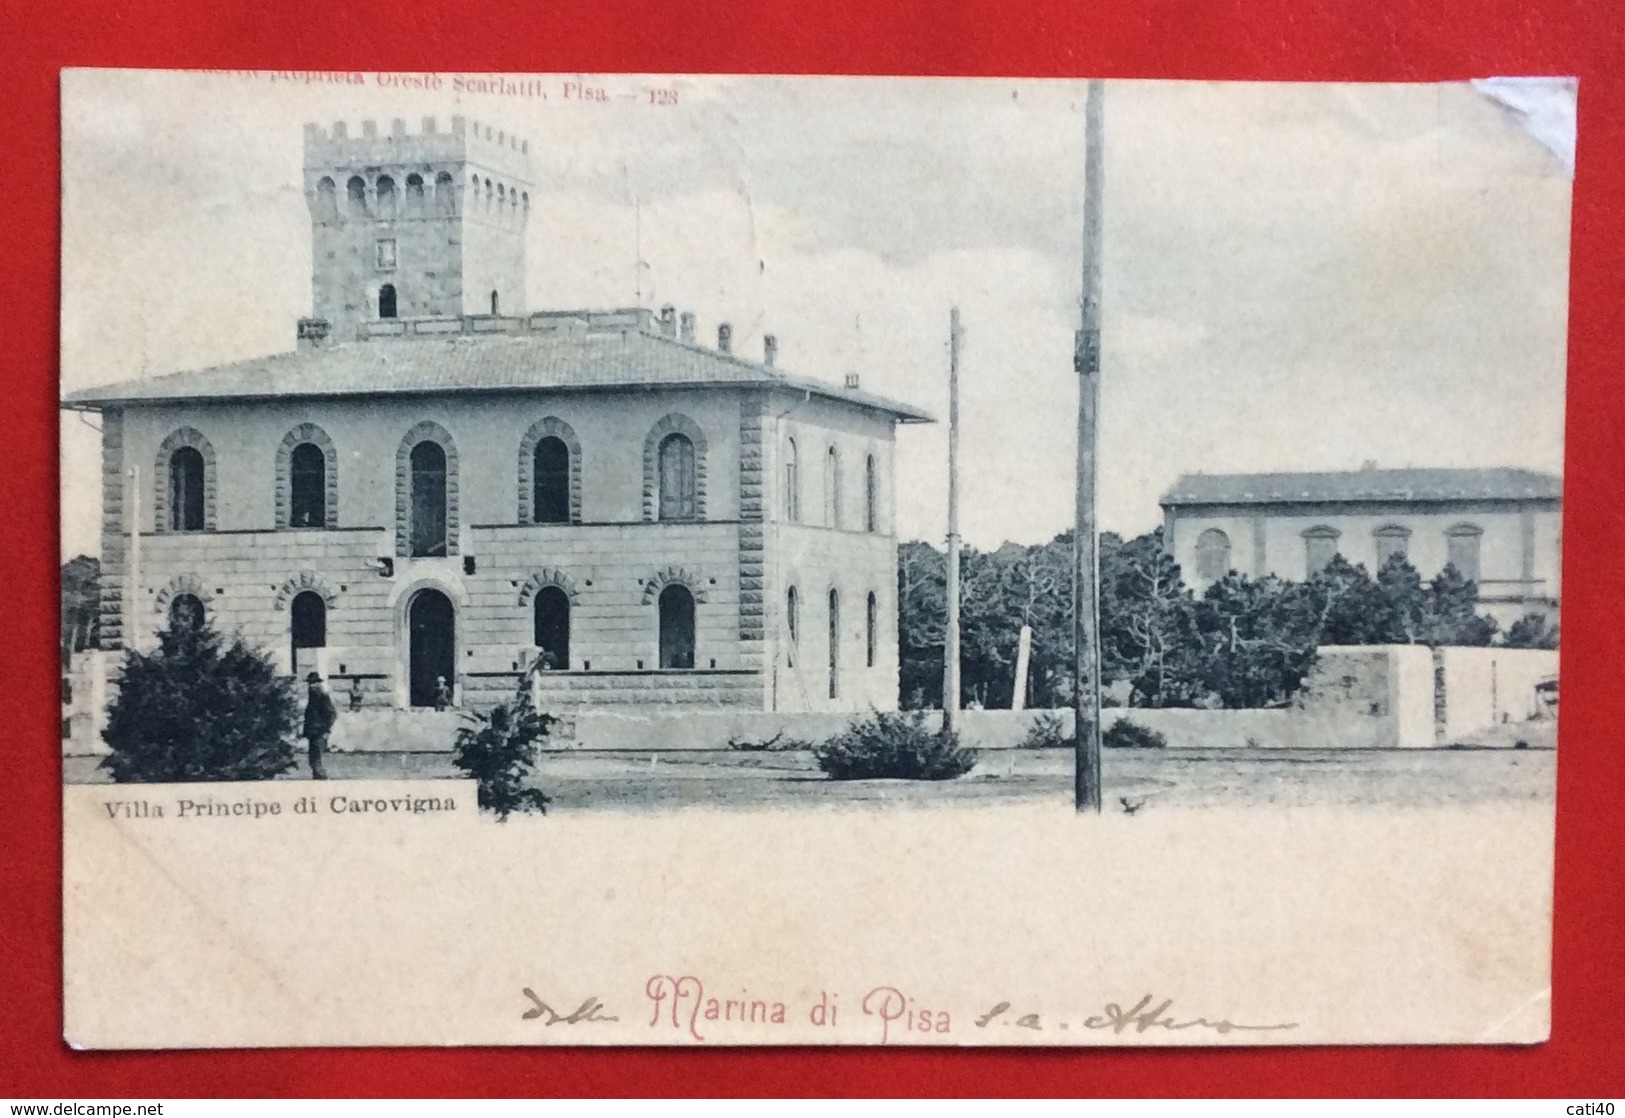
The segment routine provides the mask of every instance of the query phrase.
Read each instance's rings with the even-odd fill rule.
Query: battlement
[[[402,118],[391,119],[386,130],[373,120],[362,120],[354,132],[344,120],[327,127],[307,122],[303,133],[306,172],[388,167],[392,165],[471,163],[529,185],[529,140],[493,125],[454,114],[446,131],[434,117],[423,117],[418,131],[410,131]]]

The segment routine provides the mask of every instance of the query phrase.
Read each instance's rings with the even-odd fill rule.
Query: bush
[[[132,650],[127,654],[103,735],[112,752],[101,764],[117,782],[266,781],[292,768],[299,710],[292,680],[280,677],[270,658],[236,639],[228,646],[212,628],[183,626],[159,632],[157,650],[149,655]]]
[[[1155,730],[1126,719],[1119,719],[1102,734],[1102,746],[1110,748],[1165,748],[1167,744],[1166,736]]]
[[[947,780],[963,775],[975,765],[974,753],[960,747],[957,734],[947,736],[926,726],[924,711],[907,714],[872,712],[870,716],[813,749],[818,766],[834,780],[890,778],[920,780]]]
[[[1048,711],[1043,711],[1036,716],[1028,732],[1017,748],[1026,749],[1043,749],[1072,748],[1074,741],[1073,736],[1066,733],[1062,719],[1058,714]]]
[[[479,807],[494,812],[501,822],[513,811],[545,811],[549,798],[541,791],[524,783],[533,771],[539,746],[547,738],[555,717],[536,711],[531,690],[531,677],[527,674],[521,681],[513,699],[491,709],[488,713],[464,712],[465,724],[458,731],[452,759],[454,764],[477,782]]]

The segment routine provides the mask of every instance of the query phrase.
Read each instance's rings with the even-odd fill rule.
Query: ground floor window
[[[172,630],[191,629],[200,629],[206,624],[206,617],[203,603],[198,596],[188,593],[176,594],[171,601],[169,611],[170,626]]]
[[[544,670],[567,670],[570,666],[570,605],[568,595],[559,586],[544,586],[537,591],[533,604],[534,616],[534,644],[540,650],[541,666]]]
[[[292,649],[291,664],[296,678],[303,678],[309,671],[320,671],[317,662],[317,650],[326,646],[326,602],[318,592],[304,590],[292,599],[290,624]]]
[[[828,696],[832,699],[839,697],[840,649],[840,614],[839,591],[830,589],[828,599],[829,653],[829,673]]]

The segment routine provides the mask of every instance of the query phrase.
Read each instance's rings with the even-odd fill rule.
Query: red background
[[[1624,464],[1617,339],[1625,265],[1625,14],[1607,0],[1095,0],[1094,4],[997,0],[837,0],[767,11],[743,1],[643,4],[614,0],[394,3],[178,0],[7,0],[0,16],[0,183],[0,261],[8,482],[0,490],[7,660],[0,710],[11,729],[0,748],[0,1096],[743,1094],[1474,1095],[1618,1096],[1625,1093],[1625,753],[1618,739],[1625,688],[1607,681],[1625,658],[1618,594],[1625,585],[1625,527],[1615,504]],[[757,72],[1423,81],[1501,74],[1576,74],[1582,79],[1575,192],[1568,414],[1563,711],[1559,779],[1553,1040],[1534,1048],[1399,1048],[1205,1051],[745,1050],[356,1050],[78,1054],[61,1043],[59,791],[55,648],[57,537],[58,68],[76,66],[526,71]]]

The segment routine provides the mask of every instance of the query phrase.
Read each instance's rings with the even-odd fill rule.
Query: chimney
[[[776,336],[772,334],[764,334],[763,343],[764,354],[763,363],[769,367],[775,366],[778,346]]]
[[[850,372],[845,375],[844,385],[848,390],[858,390],[860,386],[860,377],[858,373]]]
[[[679,322],[680,341],[691,345],[695,344],[696,336],[696,315],[692,312],[684,312],[680,315]]]
[[[676,333],[676,311],[674,306],[669,303],[661,307],[659,314],[659,327],[662,337],[673,338]]]
[[[720,323],[717,330],[717,349],[720,354],[731,354],[731,348],[732,334],[731,325],[727,323]]]

